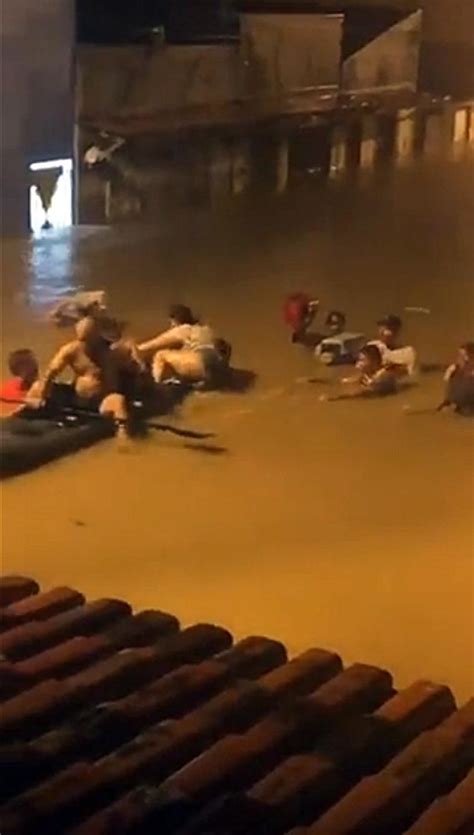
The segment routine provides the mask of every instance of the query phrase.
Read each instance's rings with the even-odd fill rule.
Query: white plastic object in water
[[[431,310],[429,308],[417,306],[407,306],[403,309],[407,312],[416,313],[420,313],[425,315],[429,315],[431,314]]]
[[[333,336],[325,337],[317,346],[315,350],[315,356],[323,363],[328,365],[339,361],[343,358],[355,360],[361,348],[365,344],[365,339],[364,335],[359,333],[344,332]]]

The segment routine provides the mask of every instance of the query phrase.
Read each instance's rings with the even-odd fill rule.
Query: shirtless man
[[[167,379],[175,377],[186,382],[194,383],[207,380],[211,376],[216,364],[220,362],[220,358],[216,350],[213,332],[209,326],[201,324],[194,316],[188,307],[178,304],[171,307],[169,312],[170,328],[158,336],[137,346],[140,356],[150,360],[153,378],[156,383],[161,383]]]
[[[100,414],[111,416],[119,422],[119,434],[124,435],[126,431],[126,423],[128,416],[125,398],[119,391],[119,376],[120,368],[118,360],[110,346],[102,337],[100,328],[93,317],[87,316],[78,321],[75,327],[76,339],[63,346],[52,359],[44,376],[34,383],[27,394],[26,402],[32,408],[39,408],[49,397],[53,382],[63,371],[71,370],[74,378],[73,383],[79,404],[98,406]]]

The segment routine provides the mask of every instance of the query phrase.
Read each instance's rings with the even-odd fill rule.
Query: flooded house
[[[79,212],[87,222],[127,215],[152,213],[164,201],[189,199],[217,201],[258,189],[284,192],[293,174],[303,172],[325,176],[359,164],[368,168],[396,145],[400,155],[412,153],[416,139],[412,113],[416,103],[422,12],[383,9],[376,14],[339,4],[330,9],[316,4],[286,4],[244,3],[235,15],[217,17],[209,28],[182,12],[183,28],[177,26],[178,14],[174,11],[171,28],[172,42],[161,36],[143,44],[81,46],[78,55],[77,105],[80,153],[88,168],[80,178]]]
[[[471,102],[466,89],[455,88],[453,68],[443,70],[438,36],[443,27],[433,4],[421,0],[212,0],[198,4],[183,1],[141,4],[125,20],[120,2],[113,22],[97,9],[87,18],[87,0],[82,0],[76,26],[74,3],[48,0],[39,7],[30,1],[22,5],[21,12],[8,8],[1,37],[6,70],[3,78],[4,118],[1,226],[11,232],[73,223],[106,223],[127,218],[151,216],[164,207],[194,201],[211,205],[255,190],[283,193],[294,176],[338,176],[354,169],[371,169],[388,160],[406,161],[425,148],[432,151],[455,144],[463,146],[473,137]],[[465,37],[464,49],[457,50],[464,68],[468,64],[468,36],[460,36],[450,22],[453,37]],[[455,105],[444,97],[452,89]]]

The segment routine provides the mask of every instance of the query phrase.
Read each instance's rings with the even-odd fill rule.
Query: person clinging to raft
[[[3,416],[9,416],[20,410],[29,390],[38,378],[39,370],[38,362],[35,355],[31,349],[18,349],[10,353],[8,359],[8,367],[12,377],[0,384],[0,400],[2,405],[1,410]]]
[[[211,378],[223,359],[212,330],[208,325],[201,323],[187,306],[180,304],[171,305],[169,313],[170,327],[160,335],[138,345],[139,356],[150,361],[152,374],[155,383],[161,383],[174,378],[180,382],[191,383],[204,382]]]
[[[124,437],[127,433],[128,412],[125,397],[120,393],[119,378],[120,366],[110,344],[103,338],[99,325],[92,316],[86,316],[78,321],[75,327],[76,338],[59,349],[47,368],[46,373],[33,383],[26,396],[26,403],[31,408],[40,408],[50,397],[53,382],[65,371],[71,371],[73,375],[73,384],[78,406],[97,409],[100,414],[111,417],[118,422],[118,434]]]

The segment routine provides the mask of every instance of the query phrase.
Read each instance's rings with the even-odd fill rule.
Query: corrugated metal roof
[[[45,832],[49,835],[123,835],[133,833],[169,835],[282,835],[287,832],[321,835],[443,835],[471,832],[474,819],[474,699],[459,710],[448,687],[421,680],[396,693],[389,671],[358,662],[345,668],[336,652],[314,648],[289,661],[282,643],[263,637],[249,637],[234,644],[228,630],[204,623],[182,629],[174,616],[155,610],[134,614],[127,602],[110,598],[87,603],[80,592],[65,586],[41,593],[33,579],[5,578],[0,582],[1,620],[1,733],[0,762],[3,768],[1,822],[2,835]]]

